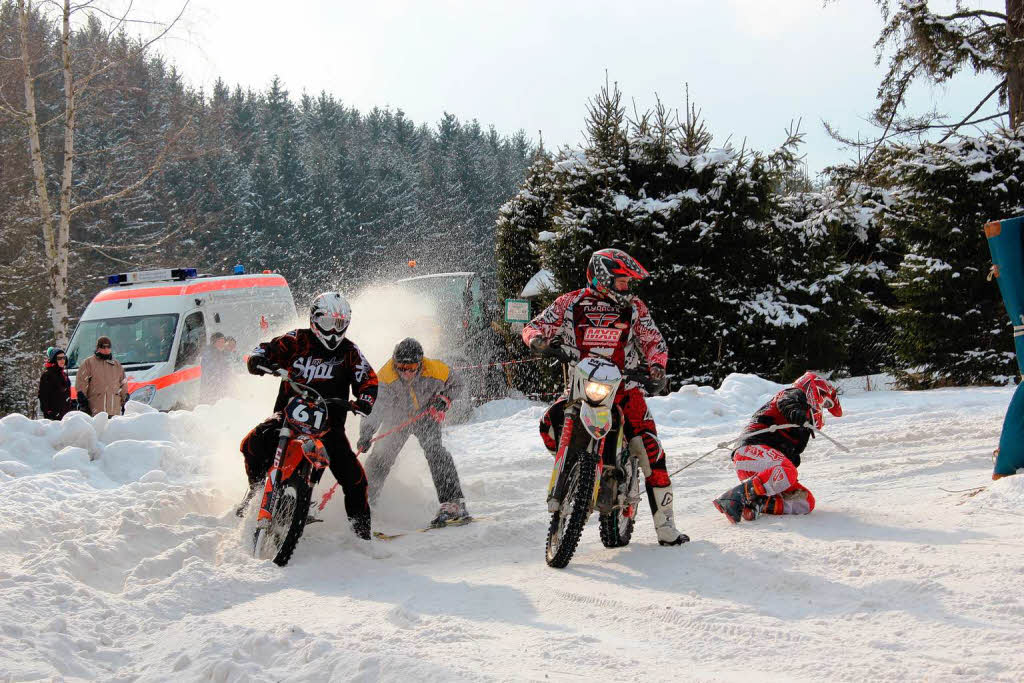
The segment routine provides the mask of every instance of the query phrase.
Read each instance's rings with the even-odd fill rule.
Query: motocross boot
[[[673,546],[680,545],[689,541],[689,537],[677,530],[674,523],[673,500],[673,492],[671,484],[664,487],[653,487],[647,484],[646,488],[658,539],[659,545],[666,546]]]
[[[452,501],[441,503],[439,511],[436,517],[430,522],[430,526],[435,528],[466,523],[472,520],[467,510],[464,499],[460,498]]]
[[[364,516],[350,517],[349,520],[352,526],[354,532],[357,537],[364,540],[370,540],[371,536],[371,520],[369,515]]]
[[[745,480],[713,501],[717,510],[726,516],[727,520],[732,524],[738,523],[743,519],[753,520],[760,513],[768,499],[767,493],[762,482],[755,476]]]

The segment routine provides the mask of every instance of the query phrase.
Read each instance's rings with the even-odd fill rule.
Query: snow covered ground
[[[736,480],[723,451],[707,458],[675,477],[677,522],[694,540],[681,548],[659,548],[645,504],[631,546],[611,551],[602,547],[593,519],[569,568],[559,571],[544,566],[545,491],[551,463],[535,432],[542,406],[512,399],[484,405],[472,422],[446,431],[477,524],[363,544],[352,537],[337,498],[327,507],[325,523],[309,526],[289,567],[248,559],[243,549],[243,525],[228,510],[243,492],[238,440],[267,410],[269,395],[164,415],[131,403],[128,417],[111,420],[72,414],[59,424],[11,415],[0,420],[0,679],[277,681],[638,680],[957,680],[1024,680],[1024,542],[1024,476],[990,482],[991,456],[1012,388],[949,389],[925,392],[858,392],[854,384],[843,398],[847,417],[828,420],[827,432],[854,451],[846,455],[820,437],[809,448],[799,472],[818,499],[818,508],[806,518],[765,518],[731,528],[709,502]],[[734,374],[718,390],[692,387],[652,402],[673,470],[730,437],[777,386],[755,377]],[[386,532],[423,526],[436,509],[426,465],[414,447],[407,448],[386,487],[373,526]],[[978,495],[942,492],[989,484]]]

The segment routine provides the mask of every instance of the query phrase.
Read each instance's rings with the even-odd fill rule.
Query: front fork
[[[284,454],[291,437],[291,430],[286,427],[282,427],[277,447],[272,464],[267,474],[263,497],[257,521],[257,529],[268,529],[276,500],[278,481],[280,474],[280,469]]]
[[[560,508],[568,486],[566,465],[574,432],[577,427],[578,416],[571,412],[566,412],[551,477],[549,483],[547,501],[549,512],[557,512]],[[595,440],[591,438],[589,442],[588,449],[596,455],[596,463],[597,469],[591,503],[591,509],[596,503],[604,464],[601,456],[605,439]]]

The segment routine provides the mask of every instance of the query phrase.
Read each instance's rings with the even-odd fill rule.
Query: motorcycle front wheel
[[[304,530],[308,515],[312,491],[297,469],[289,480],[280,484],[271,518],[266,529],[258,529],[254,538],[256,556],[260,558],[273,558],[274,563],[281,567],[287,565]]]
[[[552,514],[546,545],[546,563],[553,568],[563,568],[567,566],[576,549],[589,514],[596,476],[596,463],[595,456],[589,453],[579,453],[567,474],[568,481],[560,509]]]

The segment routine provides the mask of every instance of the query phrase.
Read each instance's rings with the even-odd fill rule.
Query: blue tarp
[[[1015,346],[1019,370],[1024,374],[1024,240],[1024,216],[988,223],[984,227],[994,266],[994,274],[1013,326]],[[1017,387],[1006,414],[999,444],[999,452],[994,469],[994,475],[1009,475],[1024,467],[1024,382]]]

